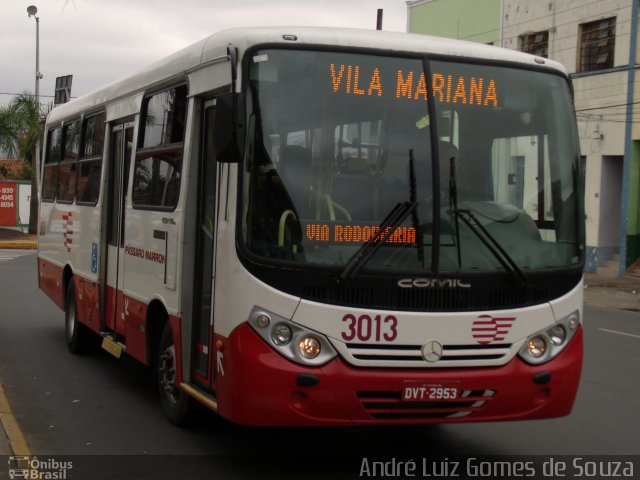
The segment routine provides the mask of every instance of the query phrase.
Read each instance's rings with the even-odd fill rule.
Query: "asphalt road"
[[[188,430],[180,429],[165,421],[156,395],[153,377],[148,370],[129,359],[117,360],[105,352],[80,357],[69,354],[64,340],[63,314],[37,287],[35,254],[28,254],[0,263],[0,378],[17,419],[34,455],[216,455],[186,462],[193,468],[219,468],[222,473],[214,478],[241,478],[233,473],[237,464],[261,472],[260,462],[246,461],[234,455],[312,455],[327,459],[337,455],[391,455],[412,452],[417,455],[567,455],[640,454],[640,421],[638,414],[640,382],[640,313],[586,307],[585,360],[581,386],[573,414],[564,418],[544,421],[416,427],[293,429],[237,427],[205,411],[200,425]],[[125,468],[130,462],[120,460],[109,464]],[[127,478],[115,475],[104,478]]]

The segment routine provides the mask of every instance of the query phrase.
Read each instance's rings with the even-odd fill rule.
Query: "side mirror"
[[[216,99],[213,128],[214,151],[218,162],[231,163],[238,163],[242,158],[244,150],[244,103],[242,95],[229,92],[219,95]]]

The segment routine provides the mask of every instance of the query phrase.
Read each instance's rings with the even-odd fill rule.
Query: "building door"
[[[599,249],[598,256],[598,266],[600,267],[619,253],[620,241],[620,232],[621,220],[620,216],[621,208],[621,199],[623,168],[624,157],[620,156],[602,156],[602,163],[600,193],[600,214],[598,244]]]

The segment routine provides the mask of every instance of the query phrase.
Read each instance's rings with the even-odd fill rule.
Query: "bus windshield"
[[[579,195],[578,147],[569,86],[563,77],[552,73],[502,66],[355,53],[266,49],[252,53],[247,76],[247,144],[242,186],[242,231],[245,248],[265,261],[286,261],[340,270],[353,268],[354,258],[360,259],[364,246],[372,248],[360,267],[375,271],[459,272],[463,271],[530,270],[578,266],[582,260]]]

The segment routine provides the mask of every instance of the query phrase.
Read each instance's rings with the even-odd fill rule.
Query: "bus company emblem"
[[[445,287],[452,288],[471,288],[471,284],[465,283],[460,279],[452,278],[437,279],[433,278],[406,278],[398,281],[397,285],[402,288],[441,288]]]
[[[478,319],[473,322],[472,333],[473,337],[479,344],[484,345],[491,344],[489,343],[503,341],[511,328],[517,317],[494,317],[485,314],[478,317]]]
[[[422,350],[422,354],[425,360],[430,363],[434,363],[438,361],[442,358],[443,354],[443,348],[442,344],[437,341],[433,340],[428,342],[423,346]]]
[[[72,225],[73,227],[72,212],[68,212],[67,214],[63,214],[62,217],[66,224],[64,228],[64,246],[69,253],[71,250],[71,246],[73,242],[72,238],[73,234]]]

